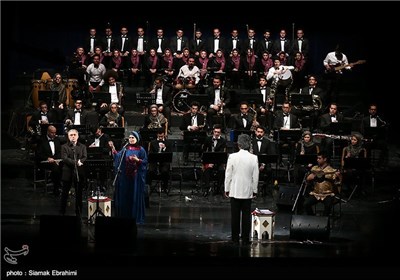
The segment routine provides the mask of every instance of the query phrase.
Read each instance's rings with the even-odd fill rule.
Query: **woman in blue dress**
[[[132,218],[136,219],[136,224],[143,224],[145,215],[145,190],[147,167],[147,154],[143,147],[139,145],[140,137],[137,131],[131,131],[128,142],[121,150],[117,152],[113,144],[110,140],[109,144],[112,150],[114,158],[114,168],[115,172],[120,171],[117,178],[115,186],[115,203],[116,217]]]

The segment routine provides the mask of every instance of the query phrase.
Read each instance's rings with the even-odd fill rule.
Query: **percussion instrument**
[[[63,81],[66,86],[66,92],[67,96],[66,105],[71,108],[74,106],[74,101],[71,94],[74,89],[78,88],[78,80],[76,79],[64,79]]]
[[[50,87],[53,82],[53,80],[52,79],[49,79],[45,80],[32,80],[32,99],[34,108],[38,108],[40,100],[39,99],[39,91],[48,90],[50,90]]]
[[[173,98],[173,106],[176,111],[182,113],[187,113],[190,109],[190,104],[188,104],[188,97],[190,96],[190,92],[186,91],[187,90],[182,90],[175,94]]]

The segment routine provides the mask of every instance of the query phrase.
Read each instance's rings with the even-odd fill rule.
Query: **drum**
[[[187,91],[183,90],[175,94],[175,95],[173,98],[173,106],[176,112],[183,113],[187,113],[190,109],[190,105],[188,100],[190,95],[191,94]]]
[[[53,82],[52,78],[47,80],[32,80],[32,99],[34,108],[38,108],[40,100],[39,99],[39,91],[50,90],[50,87]]]
[[[180,77],[176,79],[173,82],[173,88],[178,90],[182,90],[184,87],[183,80],[184,79]]]
[[[74,104],[74,101],[72,97],[71,93],[73,90],[78,88],[78,80],[76,79],[64,79],[63,81],[66,86],[66,92],[67,96],[66,105],[71,108],[73,108]]]
[[[292,78],[292,73],[290,69],[288,69],[282,74],[281,74],[279,78],[283,80],[287,80]]]

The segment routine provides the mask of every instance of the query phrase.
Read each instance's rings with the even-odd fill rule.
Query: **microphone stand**
[[[129,143],[129,142],[125,144],[122,149],[123,149],[122,156],[121,154],[120,160],[118,164],[117,172],[116,172],[112,185],[114,188],[116,184],[116,182],[121,171],[120,169],[121,169],[122,162],[125,157],[126,152],[126,148]]]
[[[80,179],[79,181],[79,176],[77,162],[77,158],[75,149],[75,145],[73,145],[72,148],[74,159],[74,169],[76,176],[76,186],[75,184],[76,189],[76,193],[80,192],[79,191],[78,188],[80,187],[79,185]],[[81,217],[81,215],[79,207],[76,206],[76,209],[78,209],[78,213],[77,214],[80,219]],[[75,197],[76,202],[74,203],[78,203],[77,199],[78,199],[79,196],[77,194]],[[84,191],[82,190],[81,190],[82,192]],[[82,199],[81,197],[80,199]]]

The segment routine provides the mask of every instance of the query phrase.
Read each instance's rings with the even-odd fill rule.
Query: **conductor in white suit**
[[[231,208],[231,220],[232,242],[235,244],[239,244],[239,234],[241,229],[242,244],[247,245],[251,244],[249,237],[250,237],[251,225],[251,204],[252,200],[257,194],[257,189],[259,177],[258,160],[257,156],[250,153],[249,151],[251,143],[250,135],[244,134],[240,134],[237,143],[238,143],[239,151],[230,155],[227,162],[225,177],[225,196],[230,198]],[[242,227],[240,224],[240,220],[242,220]]]

